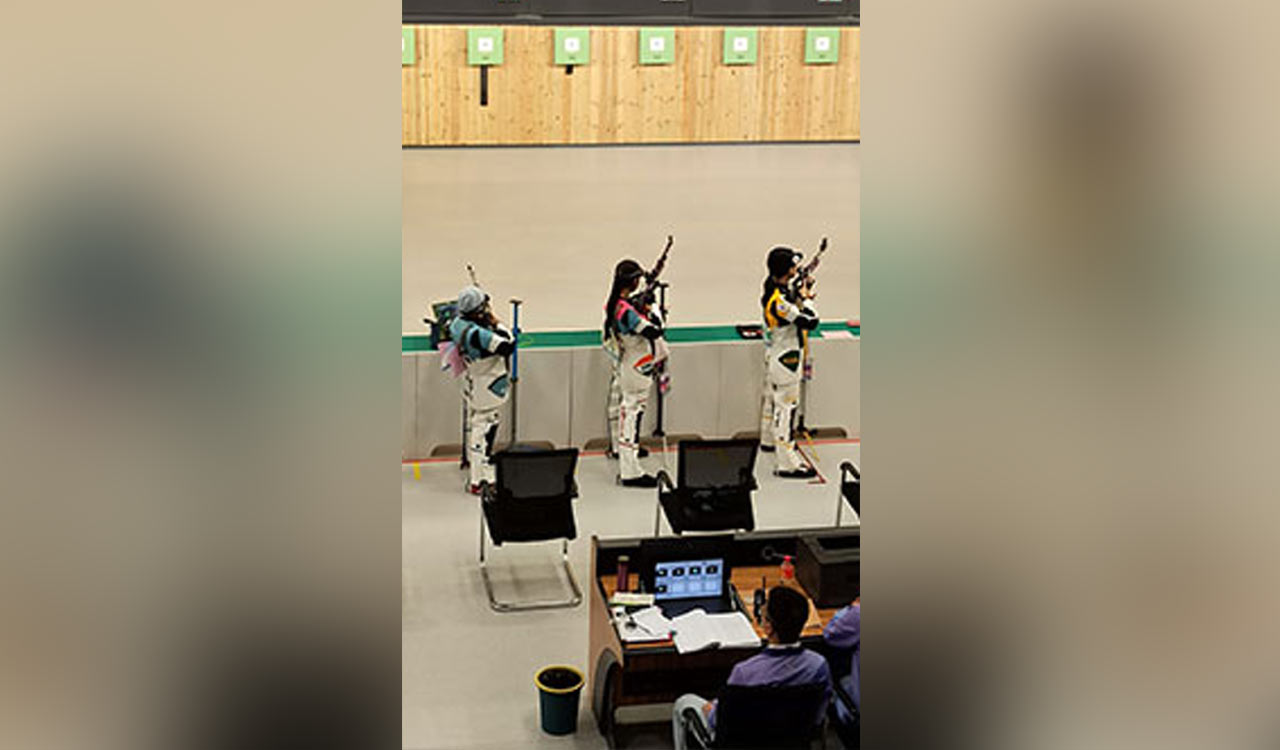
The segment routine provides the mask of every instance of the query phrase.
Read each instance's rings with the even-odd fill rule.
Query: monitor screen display
[[[656,562],[654,568],[654,585],[653,592],[656,600],[688,598],[706,598],[722,596],[724,588],[724,562],[722,558],[684,561]]]

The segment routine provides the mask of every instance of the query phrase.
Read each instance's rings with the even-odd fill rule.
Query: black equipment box
[[[750,16],[780,18],[790,16],[847,16],[860,14],[860,0],[693,0],[692,12],[694,16]]]
[[[803,588],[819,608],[839,607],[849,604],[860,592],[860,537],[855,534],[844,536],[828,536],[806,535],[799,539],[795,566],[797,578]]]
[[[533,0],[534,12],[549,16],[562,16],[566,15],[607,17],[612,16],[637,16],[653,18],[673,17],[677,18],[688,17],[690,13],[690,3],[684,0]]]
[[[405,23],[420,22],[428,22],[450,16],[470,17],[477,16],[494,16],[496,21],[505,16],[511,17],[532,12],[530,0],[402,0],[402,19]]]

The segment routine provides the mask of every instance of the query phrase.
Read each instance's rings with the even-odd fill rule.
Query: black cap
[[[767,260],[767,267],[771,275],[775,277],[783,275],[798,263],[799,254],[794,249],[783,246],[779,246],[772,249],[769,254]]]
[[[618,263],[615,267],[615,280],[621,282],[628,283],[637,279],[644,275],[644,271],[640,264],[629,258]]]

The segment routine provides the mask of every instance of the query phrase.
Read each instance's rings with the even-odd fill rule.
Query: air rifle
[[[647,284],[645,289],[636,299],[645,310],[653,304],[658,289],[667,285],[663,282],[659,282],[659,278],[665,267],[673,242],[673,235],[668,235],[666,244],[660,256],[651,269],[643,274]]]
[[[828,238],[823,236],[818,251],[810,261],[798,269],[797,274],[793,281],[793,290],[797,293],[812,280],[814,273],[820,264],[822,256],[827,248],[828,242]]]

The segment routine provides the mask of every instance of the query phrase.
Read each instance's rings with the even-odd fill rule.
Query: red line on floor
[[[402,465],[457,462],[461,459],[458,455],[411,459],[402,459]],[[861,444],[860,438],[832,438],[828,439],[813,440],[815,445]],[[580,451],[580,457],[588,457],[603,456],[606,451]],[[649,449],[653,452],[662,453],[662,449]],[[673,445],[667,450],[674,451],[677,447]]]

